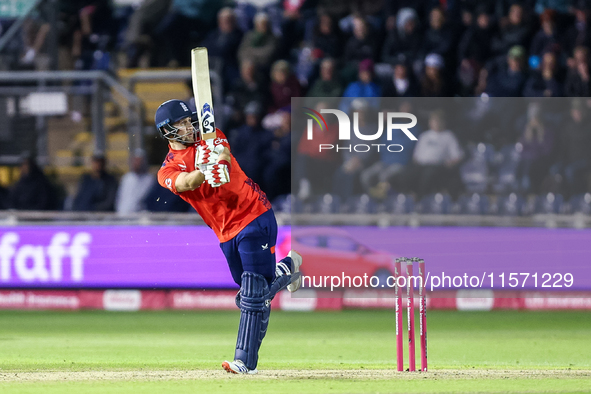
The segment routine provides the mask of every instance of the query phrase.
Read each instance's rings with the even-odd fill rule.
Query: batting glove
[[[220,144],[215,145],[209,144],[202,140],[199,145],[196,151],[196,167],[201,168],[207,167],[212,164],[216,163],[218,159],[220,154],[224,151],[224,146]]]
[[[229,182],[230,182],[230,164],[227,160],[222,160],[217,163],[212,165],[208,165],[203,172],[206,181],[213,187],[218,187]]]

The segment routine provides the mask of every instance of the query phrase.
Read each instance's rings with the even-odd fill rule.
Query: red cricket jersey
[[[158,181],[160,185],[169,189],[191,205],[199,214],[208,226],[212,228],[219,240],[223,243],[233,238],[252,221],[272,207],[265,194],[256,183],[246,176],[232,155],[230,182],[219,187],[214,188],[205,182],[193,191],[177,192],[175,185],[176,180],[181,172],[191,172],[195,170],[195,160],[197,145],[193,145],[181,150],[175,150],[169,147],[169,152],[158,173]],[[226,136],[220,130],[216,129],[218,142],[230,149]]]

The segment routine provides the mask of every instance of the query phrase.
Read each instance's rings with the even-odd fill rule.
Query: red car
[[[286,235],[278,245],[277,256],[285,256],[290,248],[295,250],[303,256],[303,264],[301,270],[303,275],[316,278],[318,284],[319,277],[330,276],[342,277],[343,274],[350,277],[357,276],[363,277],[365,273],[368,277],[375,276],[380,277],[380,284],[385,284],[387,277],[393,275],[394,269],[393,263],[395,256],[385,252],[373,250],[357,241],[349,232],[339,229],[323,227],[311,227],[307,228],[292,228],[291,235]]]

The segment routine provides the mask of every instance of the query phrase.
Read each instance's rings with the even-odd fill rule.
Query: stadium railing
[[[386,227],[393,226],[419,227],[440,226],[487,227],[535,227],[558,228],[591,228],[591,216],[579,213],[566,215],[562,214],[535,214],[527,217],[486,215],[458,214],[387,214],[383,213],[371,214],[337,214],[301,213],[294,214],[278,211],[276,217],[279,225],[300,225],[329,226],[340,225],[357,226],[361,225]],[[126,215],[102,212],[30,211],[0,210],[0,228],[24,225],[74,225],[78,224],[95,225],[204,225],[199,215],[191,213],[142,212]]]

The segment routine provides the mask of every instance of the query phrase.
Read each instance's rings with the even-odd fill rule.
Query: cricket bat
[[[192,83],[196,107],[201,133],[201,138],[209,144],[213,145],[213,141],[216,137],[216,130],[214,116],[210,78],[209,74],[208,53],[207,48],[203,47],[193,48],[191,53],[192,67]]]

